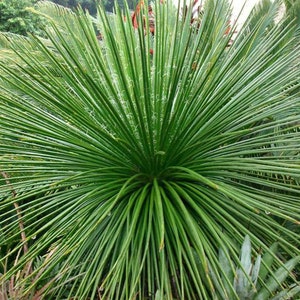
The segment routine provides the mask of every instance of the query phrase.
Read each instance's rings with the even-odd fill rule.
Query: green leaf
[[[262,267],[261,261],[262,259],[260,254],[258,255],[257,255],[254,266],[253,267],[251,273],[251,279],[254,285],[256,286],[258,278],[259,278],[259,274]]]
[[[274,261],[275,256],[278,250],[278,242],[275,243],[274,242],[268,250],[267,248],[267,252],[263,255],[262,262],[259,272],[259,278],[264,282],[271,269],[271,267]]]
[[[232,284],[234,281],[234,267],[229,255],[229,251],[228,250],[224,251],[221,248],[219,251],[219,260],[221,268],[221,270],[225,273],[221,274],[222,281],[224,285],[226,292],[226,297],[223,298],[225,299],[230,299],[234,298],[232,288]]]
[[[300,261],[300,257],[298,256],[293,258],[288,261],[282,266],[274,272],[274,275],[267,280],[264,287],[262,287],[256,296],[255,299],[269,299],[270,295],[276,290],[277,290],[290,273]]]
[[[299,296],[300,292],[300,288],[299,284],[295,284],[290,287],[283,290],[274,297],[270,299],[273,300],[290,299],[293,297],[298,296]]]
[[[251,260],[252,256],[251,243],[249,235],[246,235],[244,241],[242,245],[240,257],[240,267],[238,268],[237,269],[234,282],[235,289],[237,293],[242,299],[246,299],[252,284],[251,280],[251,276],[252,262]]]

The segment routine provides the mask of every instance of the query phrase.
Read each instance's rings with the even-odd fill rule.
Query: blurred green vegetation
[[[28,8],[34,6],[37,2],[37,0],[2,0],[0,3],[0,31],[5,32],[9,32],[17,34],[26,35],[30,33],[42,35],[44,22],[42,18],[31,12]]]

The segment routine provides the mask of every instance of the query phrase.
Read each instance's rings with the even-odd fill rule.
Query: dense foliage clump
[[[17,34],[27,35],[28,33],[39,34],[43,34],[43,19],[30,11],[28,8],[33,7],[37,0],[2,0],[0,3],[0,32],[9,32]]]
[[[133,27],[128,6],[122,11],[117,5],[115,14],[107,14],[101,6],[97,18],[92,18],[82,10],[74,11],[46,2],[39,3],[35,10],[49,16],[45,39],[34,36],[24,37],[7,34],[1,34],[0,69],[0,229],[1,293],[12,299],[179,299],[279,299],[283,295],[289,297],[299,294],[299,283],[293,272],[299,262],[300,168],[300,153],[299,48],[294,26],[285,19],[276,24],[278,4],[257,7],[236,37],[234,24],[230,27],[231,10],[228,1],[207,0],[199,17],[192,19],[192,6],[183,11],[175,8],[171,3],[158,1],[152,5],[151,20],[148,4],[141,5]],[[101,41],[95,34],[95,25],[101,33]]]

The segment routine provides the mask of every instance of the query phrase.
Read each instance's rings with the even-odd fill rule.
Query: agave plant
[[[222,266],[225,272],[226,276],[224,276],[224,286],[228,288],[225,290],[219,287],[217,276],[211,269],[212,278],[218,288],[217,290],[220,294],[217,299],[234,299],[234,295],[227,281],[229,278],[234,287],[234,291],[238,296],[240,300],[272,300],[289,299],[292,297],[300,294],[300,287],[299,283],[294,283],[289,285],[273,296],[271,295],[282,287],[281,285],[289,274],[300,261],[300,256],[296,256],[274,271],[272,267],[278,250],[278,243],[274,243],[264,255],[259,254],[258,253],[253,263],[253,258],[250,239],[247,234],[240,250],[240,260],[234,272],[231,266],[236,264],[230,260],[230,256],[226,250],[220,249],[219,254],[219,262]]]
[[[155,36],[149,35],[146,4],[137,21],[146,26],[132,27],[128,8],[109,17],[100,6],[96,22],[103,38],[102,42],[97,39],[93,20],[81,10],[75,13],[46,2],[40,3],[40,10],[53,15],[46,30],[48,41],[34,36],[21,39],[11,36],[3,36],[17,57],[14,61],[2,59],[0,66],[1,85],[0,106],[0,166],[3,176],[1,184],[0,226],[6,250],[3,259],[8,265],[1,279],[3,284],[28,269],[27,274],[15,282],[14,290],[19,289],[18,299],[211,299],[218,288],[227,291],[224,276],[232,292],[232,299],[240,299],[218,258],[218,249],[226,249],[237,266],[239,261],[234,244],[242,244],[245,235],[250,235],[254,249],[265,249],[278,240],[287,256],[299,256],[299,236],[281,224],[288,222],[299,226],[300,201],[299,134],[299,95],[288,91],[297,84],[299,51],[294,51],[293,26],[268,26],[277,14],[276,5],[258,20],[254,28],[245,25],[232,45],[228,47],[234,28],[227,34],[231,11],[227,1],[206,0],[199,24],[182,17],[181,11],[167,2],[153,4]],[[185,14],[193,14],[190,8]]]

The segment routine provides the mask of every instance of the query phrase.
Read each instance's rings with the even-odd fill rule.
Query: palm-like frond
[[[28,295],[35,289],[54,299],[72,298],[143,299],[154,297],[161,299],[212,299],[215,290],[208,266],[216,273],[222,288],[221,276],[226,276],[218,260],[218,248],[228,248],[233,255],[236,250],[232,243],[242,243],[245,234],[249,234],[256,249],[263,248],[278,240],[289,255],[299,254],[299,236],[281,225],[282,219],[299,225],[299,145],[299,98],[289,94],[289,86],[296,81],[300,66],[294,65],[299,53],[290,51],[294,45],[290,36],[293,28],[276,26],[266,29],[274,14],[273,9],[251,30],[245,29],[231,47],[227,47],[231,35],[225,35],[230,14],[226,1],[206,1],[199,25],[193,24],[170,4],[155,3],[155,38],[148,34],[146,9],[138,19],[146,26],[132,27],[128,10],[121,12],[116,8],[116,15],[110,19],[100,7],[98,23],[104,41],[97,41],[92,21],[81,11],[75,14],[57,9],[61,23],[53,22],[48,31],[49,42],[31,36],[27,43],[37,54],[12,41],[12,46],[21,61],[14,69],[1,63],[1,77],[6,83],[2,88],[0,107],[1,169],[10,175],[10,186],[1,183],[1,226],[8,243],[19,237],[18,223],[11,204],[18,202],[25,226],[26,239],[14,246],[9,256],[14,255],[26,241],[30,247],[7,272],[5,278],[10,278],[31,261],[34,268],[24,280]],[[11,185],[16,190],[16,197],[10,196]],[[38,265],[37,256],[46,256]]]

